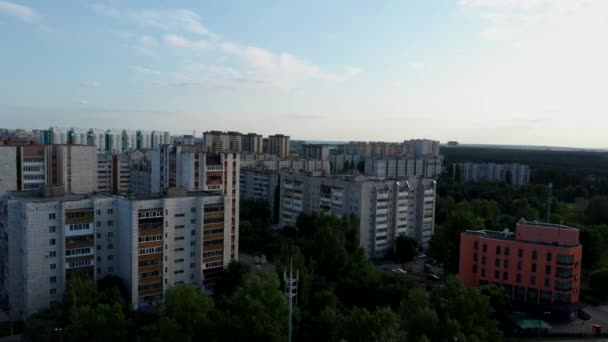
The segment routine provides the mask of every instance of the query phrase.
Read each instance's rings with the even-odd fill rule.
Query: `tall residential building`
[[[18,189],[18,174],[19,174],[17,165],[18,165],[18,146],[10,146],[0,145],[0,194],[10,191],[14,191]]]
[[[157,131],[152,131],[152,136],[151,149],[156,149],[160,148],[160,146],[171,143],[170,134],[169,132]]]
[[[407,140],[403,142],[404,147],[404,151],[406,155],[416,157],[431,155],[439,155],[440,146],[440,142],[438,141],[426,139],[413,139],[411,140]]]
[[[128,194],[130,189],[131,169],[131,157],[137,155],[142,155],[142,153],[135,151],[131,153],[111,154],[98,155],[97,164],[97,192],[102,192],[116,194]]]
[[[134,308],[148,307],[162,301],[164,291],[174,285],[188,283],[201,289],[210,289],[221,271],[230,261],[238,259],[238,228],[236,234],[232,222],[234,213],[230,210],[225,195],[202,192],[187,192],[182,189],[169,189],[166,195],[152,194],[127,197],[104,195],[81,195],[62,193],[62,189],[47,188],[45,194],[19,192],[7,194],[0,198],[0,296],[9,303],[13,316],[23,319],[56,301],[61,300],[68,279],[76,274],[84,274],[94,280],[109,276],[119,276],[125,285],[130,302]]]
[[[97,146],[98,154],[102,154],[106,153],[107,149],[106,142],[106,132],[105,130],[97,129],[91,129],[88,131],[87,144],[89,145],[93,145]]]
[[[465,163],[455,164],[459,170],[461,182],[508,182],[515,186],[521,186],[529,184],[530,173],[529,166],[520,164],[472,163],[469,162]]]
[[[330,146],[322,144],[302,144],[301,149],[300,158],[307,159],[329,160],[330,152]]]
[[[365,174],[368,176],[383,179],[397,179],[409,176],[418,176],[428,178],[436,178],[441,175],[443,159],[442,155],[431,155],[417,158],[404,157],[400,158],[380,159],[367,159],[365,162]]]
[[[121,153],[123,150],[123,133],[121,130],[113,129],[108,129],[106,132],[106,146],[105,150],[107,153],[114,154]]]
[[[97,185],[97,162],[96,147],[91,145],[19,145],[16,150],[17,156],[15,165],[17,174],[17,190],[29,191],[42,189],[44,186],[61,185],[68,191],[78,193],[95,192]],[[0,149],[1,154],[9,149]]]
[[[255,154],[264,152],[263,145],[263,139],[262,135],[257,134],[253,133],[249,133],[242,136],[242,151],[240,152],[246,153],[250,153]]]
[[[253,168],[262,170],[277,171],[300,172],[314,172],[318,171],[323,173],[329,175],[331,171],[331,166],[329,160],[321,160],[301,159],[297,160],[285,159],[276,159],[263,160],[257,159],[241,160],[241,168]]]
[[[279,156],[281,158],[287,157],[290,153],[290,147],[289,143],[290,137],[280,134],[275,134],[277,135],[272,135],[268,137],[268,153]]]
[[[122,130],[122,150],[120,151],[125,151],[136,150],[138,145],[137,146],[138,136],[138,132],[134,130]]]
[[[152,132],[143,130],[138,130],[137,133],[137,149],[149,149],[153,148],[153,143]]]
[[[242,134],[238,132],[207,131],[203,133],[203,143],[205,147],[206,145],[208,151],[216,153],[223,152],[227,152],[240,153],[242,150]]]
[[[476,287],[486,284],[495,284],[504,288],[513,300],[520,303],[547,305],[556,304],[574,304],[579,302],[582,251],[582,247],[579,242],[579,230],[568,226],[526,221],[522,219],[518,222],[514,233],[507,231],[501,232],[484,230],[478,231],[469,230],[462,233],[460,239],[460,267],[459,274],[466,287]]]
[[[68,141],[68,136],[69,130],[65,128],[51,127],[47,130],[40,130],[40,144],[68,144],[69,140]]]
[[[401,181],[390,180],[386,181],[369,179],[363,176],[337,177],[330,177],[311,174],[304,174],[243,169],[241,173],[240,185],[243,198],[267,201],[277,223],[282,227],[295,227],[299,215],[303,213],[324,212],[340,216],[353,214],[359,218],[360,226],[360,244],[370,256],[381,256],[393,250],[396,236],[403,235],[413,237],[423,246],[428,245],[434,230],[435,198],[436,184],[434,180],[411,177]]]
[[[83,145],[87,145],[88,143],[88,129],[72,128],[68,130],[68,143],[70,144]]]

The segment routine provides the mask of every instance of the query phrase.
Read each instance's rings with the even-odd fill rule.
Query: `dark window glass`
[[[496,246],[496,255],[500,255],[501,253],[501,246]]]
[[[537,264],[533,263],[531,265],[531,272],[536,272],[536,265]]]

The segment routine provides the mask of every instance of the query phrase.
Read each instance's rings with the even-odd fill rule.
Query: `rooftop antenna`
[[[296,298],[296,305],[297,303],[297,288],[299,277],[299,271],[296,271],[295,278],[293,272],[293,263],[291,258],[290,261],[289,275],[285,270],[283,275],[284,279],[285,289],[285,295],[288,300],[288,342],[291,342],[292,338],[292,320],[293,302],[293,298]]]
[[[548,186],[547,206],[547,223],[550,223],[551,209],[553,197],[552,192],[553,187],[552,183],[549,183]]]

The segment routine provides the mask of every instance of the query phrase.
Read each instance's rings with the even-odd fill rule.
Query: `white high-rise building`
[[[224,267],[231,261],[238,259],[238,230],[232,224],[233,213],[227,204],[229,200],[224,195],[171,189],[165,196],[151,194],[127,197],[104,195],[86,195],[64,194],[57,190],[49,191],[45,196],[38,193],[14,192],[0,197],[0,227],[4,227],[0,239],[0,297],[9,303],[12,316],[22,319],[45,308],[53,302],[61,300],[68,279],[76,273],[86,275],[95,281],[107,276],[118,276],[124,282],[132,308],[148,307],[162,301],[164,290],[178,284],[191,284],[203,290],[211,287]]]
[[[150,149],[154,147],[152,147],[153,137],[152,139],[153,133],[149,131],[140,130],[138,131],[137,132],[137,141],[138,139],[137,149]]]
[[[115,154],[123,152],[123,136],[122,131],[115,129],[108,129],[106,132],[106,152],[111,154]]]
[[[88,131],[88,135],[87,144],[96,146],[99,154],[103,154],[106,153],[106,132],[105,130],[97,129],[91,129]]]
[[[136,150],[137,148],[137,135],[138,137],[137,131],[133,130],[123,130],[122,133],[122,151],[127,151]]]

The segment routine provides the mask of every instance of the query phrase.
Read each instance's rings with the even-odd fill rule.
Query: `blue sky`
[[[281,132],[296,138],[332,140],[401,140],[420,137],[475,143],[527,144],[590,147],[608,147],[604,129],[608,123],[608,106],[604,98],[608,87],[608,39],[608,0],[443,0],[359,1],[108,1],[104,2],[68,1],[0,1],[0,127],[44,128],[52,125],[73,127],[167,129],[177,133],[218,129],[268,134]]]

